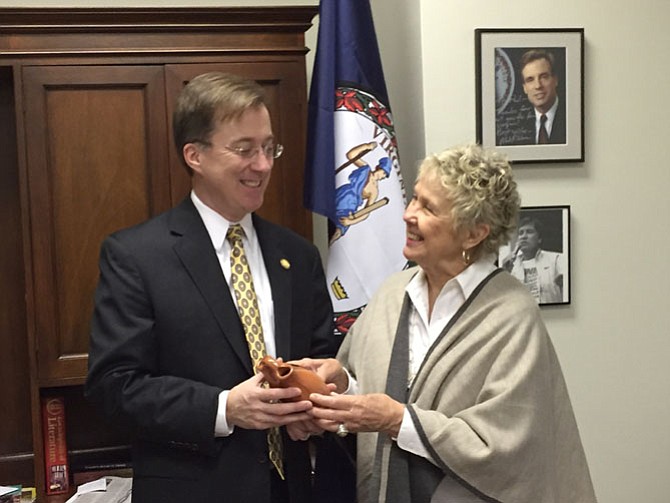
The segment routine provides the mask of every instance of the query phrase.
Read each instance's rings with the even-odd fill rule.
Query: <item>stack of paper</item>
[[[66,503],[131,503],[132,478],[112,477],[110,476],[86,483],[79,486],[75,495],[68,499]]]

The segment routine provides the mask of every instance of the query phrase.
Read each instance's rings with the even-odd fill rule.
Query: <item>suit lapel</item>
[[[211,310],[212,314],[235,353],[244,367],[252,374],[251,362],[247,345],[241,324],[227,284],[222,272],[208,233],[197,211],[190,198],[186,198],[181,204],[173,209],[169,223],[171,232],[179,237],[174,246],[174,250]]]
[[[275,340],[277,356],[290,357],[290,317],[292,300],[291,293],[291,281],[292,275],[290,265],[290,259],[283,251],[281,238],[275,227],[254,214],[253,219],[254,227],[258,237],[271,287],[274,306],[275,324]]]

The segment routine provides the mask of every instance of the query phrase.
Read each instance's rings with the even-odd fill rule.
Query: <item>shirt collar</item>
[[[240,222],[231,222],[226,219],[199,199],[195,192],[191,191],[190,197],[196,208],[208,232],[214,248],[218,251],[222,248],[226,241],[226,235],[229,227],[234,224],[239,223],[244,230],[246,237],[249,241],[254,234],[253,224],[251,214],[246,214]]]
[[[557,96],[552,106],[544,115],[548,116],[547,117],[547,121],[549,122],[553,122],[554,117],[555,117],[558,106],[559,100],[558,96]],[[539,123],[540,119],[540,118],[543,113],[534,108],[536,119]]]
[[[488,257],[483,257],[472,264],[468,267],[460,274],[455,278],[459,283],[466,299],[470,297],[470,296],[482,281],[496,269],[493,256],[486,256]]]
[[[450,280],[444,285],[440,295],[448,288],[457,287],[462,291],[465,300],[469,297],[483,280],[496,269],[494,262],[495,258],[492,254],[481,258],[467,267],[459,274]],[[406,288],[411,297],[416,298],[418,293],[426,290],[427,282],[423,269],[420,269],[419,273],[414,276]]]

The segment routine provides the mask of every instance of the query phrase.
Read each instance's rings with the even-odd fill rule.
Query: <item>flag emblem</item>
[[[391,112],[385,104],[370,92],[351,85],[339,85],[335,91],[334,127],[337,132],[334,148],[335,158],[335,216],[330,243],[327,271],[327,279],[331,289],[331,298],[336,314],[353,311],[355,316],[364,307],[371,296],[391,271],[401,270],[406,262],[402,253],[405,236],[402,218],[405,205],[405,197],[399,165],[397,143]]]
[[[402,218],[405,206],[405,193],[399,166],[398,147],[370,7],[368,0],[321,0],[318,41],[308,109],[309,120],[306,159],[304,201],[307,208],[329,219],[329,246],[326,276],[335,315],[336,334],[343,335],[362,311],[372,295],[389,275],[404,268],[407,262],[402,253],[405,241],[405,226]]]

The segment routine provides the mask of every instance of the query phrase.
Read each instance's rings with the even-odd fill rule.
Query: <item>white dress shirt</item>
[[[497,268],[493,263],[494,257],[487,257],[479,260],[468,267],[458,275],[447,282],[436,299],[430,316],[429,317],[428,291],[425,273],[421,270],[407,285],[406,290],[412,303],[409,319],[409,364],[408,387],[410,386],[424,359],[430,347],[463,304],[481,282],[492,272]],[[407,410],[405,411],[397,440],[398,446],[404,450],[431,460],[430,455],[423,445]]]
[[[219,261],[220,266],[230,290],[234,302],[236,303],[234,292],[230,283],[231,271],[230,259],[231,247],[226,237],[228,229],[231,225],[239,223],[244,230],[243,245],[252,276],[259,307],[264,340],[267,354],[277,357],[282,355],[276,355],[276,347],[274,331],[274,307],[269,279],[256,233],[252,223],[252,218],[249,213],[239,222],[230,222],[202,202],[192,190],[191,198],[207,230]],[[234,428],[229,426],[226,420],[226,406],[229,390],[224,390],[219,396],[219,401],[215,429],[215,436],[226,436],[231,434]]]

